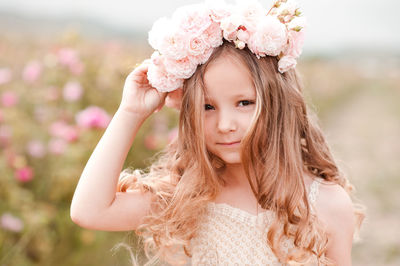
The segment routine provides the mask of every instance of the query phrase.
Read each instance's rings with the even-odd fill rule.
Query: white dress
[[[278,260],[266,242],[265,238],[270,222],[274,218],[274,213],[268,210],[255,215],[243,210],[224,203],[218,203],[210,202],[207,207],[208,212],[201,224],[200,229],[196,237],[191,240],[192,254],[191,265],[195,266],[202,265],[283,265]],[[319,181],[314,180],[310,186],[308,197],[310,204],[314,205],[318,192]],[[282,244],[283,250],[288,251],[288,248],[294,245],[292,239],[285,239]]]

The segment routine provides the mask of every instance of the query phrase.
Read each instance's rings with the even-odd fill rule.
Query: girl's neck
[[[230,165],[226,165],[226,167],[224,171],[221,175],[221,176],[226,182],[226,186],[232,187],[241,186],[246,186],[248,185],[248,181],[242,164],[228,164]]]

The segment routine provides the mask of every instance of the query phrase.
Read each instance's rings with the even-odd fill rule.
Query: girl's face
[[[256,93],[251,76],[247,68],[240,60],[229,55],[227,56],[223,55],[218,58],[208,66],[204,76],[205,87],[205,102],[204,111],[205,115],[204,120],[205,140],[208,151],[219,157],[227,164],[241,164],[240,154],[241,141],[246,131],[250,124],[255,109],[256,97]]]

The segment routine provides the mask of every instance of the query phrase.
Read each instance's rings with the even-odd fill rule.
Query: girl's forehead
[[[251,85],[247,85],[249,86],[235,86],[230,88],[226,87],[216,90],[205,89],[204,98],[207,100],[222,99],[226,99],[247,98],[252,98],[256,97],[256,93],[255,88]]]
[[[206,98],[222,97],[245,96],[249,97],[256,94],[252,76],[246,65],[238,60],[232,60],[232,58],[227,57],[223,57],[212,63],[207,69],[204,76],[204,83],[205,87],[204,90]]]

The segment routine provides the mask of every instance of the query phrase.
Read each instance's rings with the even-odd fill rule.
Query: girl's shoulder
[[[352,237],[354,232],[355,222],[353,203],[350,196],[343,187],[335,183],[326,181],[318,178],[313,182],[318,182],[318,196],[316,199],[314,204],[318,218],[325,224],[328,234],[335,235],[341,235],[344,237]]]

